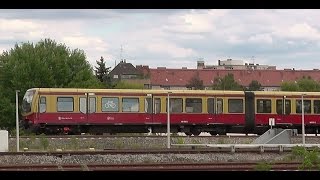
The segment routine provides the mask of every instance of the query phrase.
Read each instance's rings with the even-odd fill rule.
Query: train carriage
[[[258,91],[254,92],[234,91],[200,90],[155,90],[149,89],[141,90],[119,89],[97,89],[53,88],[31,88],[25,94],[22,104],[22,109],[23,123],[25,128],[30,129],[37,133],[56,134],[69,134],[90,133],[99,134],[103,133],[148,132],[166,132],[167,120],[167,99],[169,94],[170,102],[170,114],[171,128],[172,132],[183,132],[188,135],[198,135],[202,132],[208,132],[213,135],[220,134],[225,134],[230,132],[239,133],[256,133],[260,134],[269,129],[269,120],[274,119],[277,127],[297,128],[301,127],[301,93],[297,92],[264,92]],[[320,123],[319,119],[320,109],[320,93],[310,92],[305,94],[304,104],[306,125],[306,130],[312,132],[317,132]]]

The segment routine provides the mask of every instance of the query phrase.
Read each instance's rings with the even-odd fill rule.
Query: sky
[[[206,65],[217,65],[218,60],[235,59],[250,63],[269,65],[275,65],[277,69],[292,68],[298,70],[320,68],[320,26],[319,21],[320,11],[309,9],[265,9],[211,9],[207,10],[177,9],[114,9],[69,9],[48,9],[44,10],[38,9],[12,9],[8,10],[2,9],[0,13],[0,52],[6,51],[23,42],[30,42],[37,43],[42,39],[49,38],[59,43],[63,43],[72,49],[78,48],[84,50],[88,61],[94,67],[102,55],[105,60],[107,66],[113,68],[122,58],[134,65],[147,65],[151,68],[163,67],[172,68],[179,68],[186,67],[190,69],[197,69],[197,61],[203,59]]]

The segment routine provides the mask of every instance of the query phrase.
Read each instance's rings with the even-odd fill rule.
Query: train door
[[[39,121],[42,122],[46,119],[45,114],[47,110],[47,100],[45,96],[43,96],[39,95],[38,100],[38,112],[37,119],[39,123]]]
[[[145,123],[148,124],[152,124],[153,122],[153,103],[154,99],[152,94],[147,94],[147,97],[145,99],[145,115],[146,113],[145,119]]]
[[[276,112],[278,116],[279,117],[275,119],[275,124],[278,125],[288,124],[292,123],[290,121],[289,115],[291,114],[291,99],[287,99],[285,95],[282,99],[276,99]]]
[[[223,98],[221,97],[211,97],[207,99],[207,103],[208,117],[208,123],[212,125],[213,125],[213,131],[210,132],[211,135],[215,135],[220,132],[218,132],[219,127],[223,124],[223,115],[222,117],[223,109]]]
[[[80,96],[79,99],[80,104],[79,105],[81,114],[82,113],[85,120],[85,123],[91,123],[97,120],[93,117],[95,117],[96,107],[96,97],[94,97],[94,93],[85,93],[85,96]]]

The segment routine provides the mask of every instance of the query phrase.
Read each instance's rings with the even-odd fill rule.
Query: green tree
[[[252,91],[261,91],[261,84],[256,80],[252,80],[252,81],[249,85],[247,89],[247,90]]]
[[[311,92],[315,92],[320,91],[320,86],[319,82],[315,81],[316,80],[311,79],[311,77],[304,77],[294,82],[283,82],[281,85],[281,90],[284,91],[298,91]]]
[[[293,82],[282,82],[280,87],[282,91],[299,91],[299,87],[297,83]]]
[[[203,80],[200,79],[199,72],[198,72],[188,81],[188,85],[187,83],[186,87],[191,89],[202,90],[204,89]]]
[[[213,89],[218,90],[243,90],[244,88],[234,80],[234,75],[229,73],[224,77],[223,78],[219,77],[214,78],[214,80]]]
[[[0,98],[2,99],[0,102],[0,107],[6,107],[3,109],[1,108],[0,127],[14,127],[15,121],[15,90],[20,90],[19,97],[19,102],[21,102],[23,96],[27,89],[38,87],[61,87],[84,88],[98,88],[102,86],[93,74],[93,69],[90,64],[86,61],[86,54],[81,50],[77,49],[71,50],[63,44],[58,44],[54,41],[49,39],[44,39],[35,44],[29,42],[25,43],[17,44],[11,49],[2,53],[0,56],[0,72],[1,76],[0,81]]]
[[[104,59],[101,55],[100,61],[96,61],[96,62],[98,65],[99,66],[95,66],[95,74],[99,81],[101,82],[108,87],[111,87],[111,79],[109,75],[108,75],[110,71],[110,67],[106,67],[106,65],[104,61]]]
[[[144,89],[144,85],[142,84],[130,83],[123,81],[119,81],[115,86],[114,88],[117,89]]]

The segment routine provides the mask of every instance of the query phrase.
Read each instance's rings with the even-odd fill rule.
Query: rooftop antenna
[[[253,66],[255,63],[255,59],[254,58],[256,57],[252,56]]]

